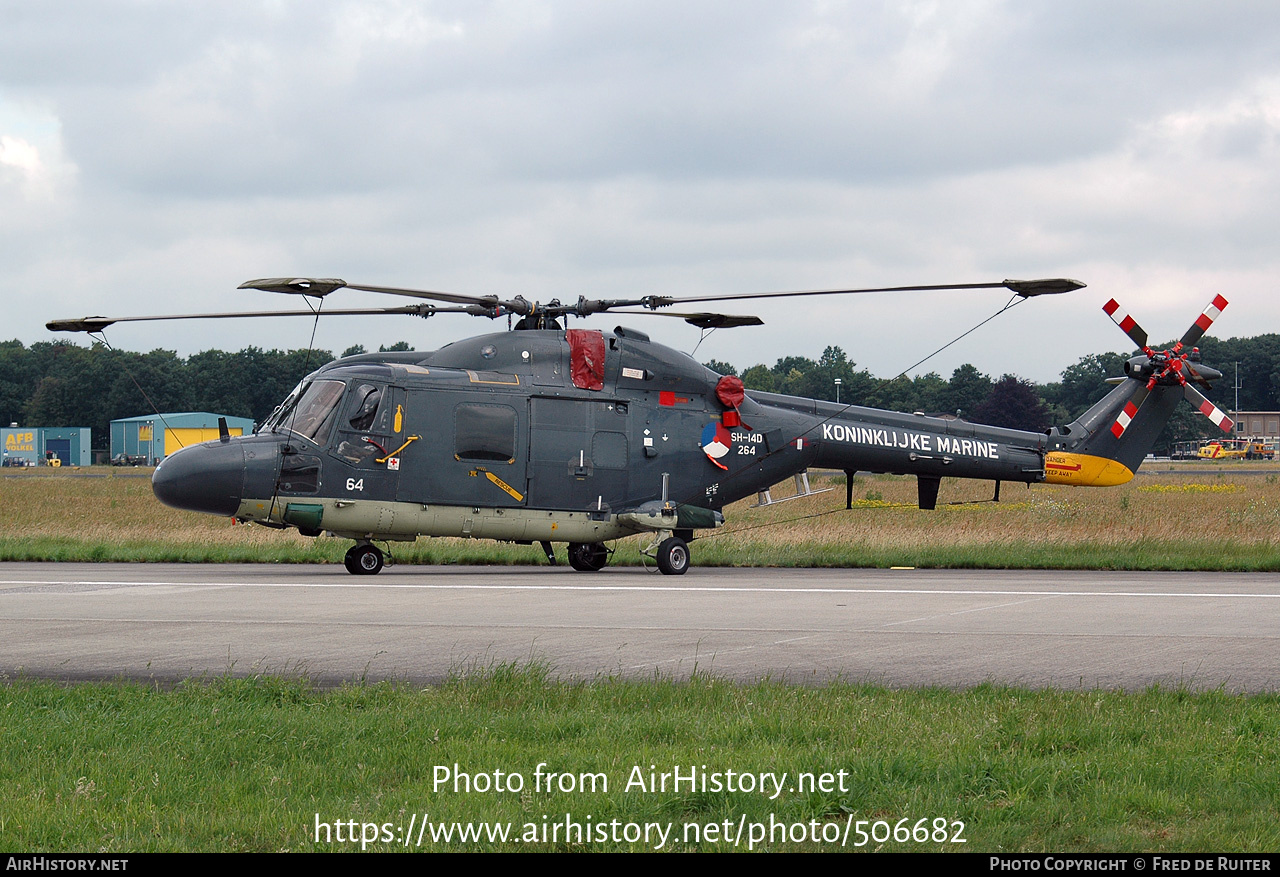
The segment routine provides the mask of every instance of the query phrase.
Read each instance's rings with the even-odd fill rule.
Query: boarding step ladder
[[[794,480],[796,491],[794,495],[778,499],[773,499],[769,488],[758,491],[758,502],[750,508],[758,508],[770,505],[782,503],[801,498],[817,495],[834,490],[834,486],[817,490],[812,489],[809,480],[807,469],[795,475]]]

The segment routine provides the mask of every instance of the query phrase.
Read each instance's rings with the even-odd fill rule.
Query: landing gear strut
[[[382,551],[370,543],[360,543],[349,549],[344,558],[344,564],[348,572],[355,575],[375,575],[384,568],[384,556]]]
[[[572,568],[578,571],[591,572],[600,570],[607,564],[609,554],[608,550],[603,543],[570,543],[568,547],[568,559]]]

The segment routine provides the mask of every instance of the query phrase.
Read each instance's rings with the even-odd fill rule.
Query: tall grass
[[[1004,485],[1001,503],[980,502],[991,498],[990,483],[946,480],[936,511],[917,509],[915,479],[889,476],[855,477],[853,510],[844,510],[844,479],[813,478],[815,488],[836,487],[831,492],[757,510],[747,500],[726,509],[727,527],[702,534],[693,549],[696,565],[865,566],[1273,570],[1280,569],[1280,487],[1270,475],[1233,475],[1230,466],[1191,464],[1147,475],[1118,488],[1078,489],[1047,485]],[[247,562],[339,562],[349,542],[232,523],[229,519],[171,510],[156,502],[145,477],[81,477],[60,473],[0,477],[0,560]],[[546,563],[538,548],[459,539],[421,539],[415,544],[391,543],[392,554],[404,563]],[[622,540],[612,563],[639,563],[647,537]]]

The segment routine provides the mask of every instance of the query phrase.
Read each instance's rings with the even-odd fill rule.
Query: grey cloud
[[[1234,86],[1234,70],[1277,47],[1253,14],[1192,15],[1173,3],[1150,9],[1097,5],[1095,11],[982,4],[824,4],[806,8],[774,4],[447,4],[416,6],[329,3],[267,7],[233,4],[87,6],[65,30],[30,19],[7,36],[5,76],[29,87],[44,85],[60,94],[69,148],[93,180],[143,191],[205,197],[332,192],[433,185],[445,177],[589,179],[636,173],[687,178],[813,178],[852,183],[970,173],[1014,163],[1051,163],[1112,148],[1135,122],[1194,96]],[[397,25],[396,9],[424,10],[432,26],[401,40],[393,33],[353,34],[353,7],[379,11],[385,28]],[[71,65],[35,63],[30,46]],[[33,69],[46,71],[43,83],[28,81]]]
[[[1117,346],[1091,299],[1131,290],[1134,308],[1177,324],[1206,283],[1258,289],[1277,261],[1269,238],[1280,202],[1276,156],[1280,15],[1271,3],[839,3],[334,2],[298,3],[0,3],[0,97],[44,106],[59,119],[65,160],[80,170],[55,202],[36,207],[0,178],[0,206],[7,210],[0,295],[42,293],[55,314],[19,314],[12,330],[36,341],[43,319],[82,312],[169,311],[235,304],[234,285],[247,277],[291,272],[532,297],[726,292],[1069,274],[1092,283],[1087,297],[1041,310],[1061,327],[1047,356],[1033,315],[957,354],[994,373],[1012,369],[1045,380],[1083,353]],[[700,352],[744,364],[743,348],[760,360],[838,342],[873,369],[902,367],[988,306],[889,302],[819,310],[771,309],[766,334],[717,333]],[[323,345],[376,344],[408,336],[422,348],[490,325],[434,321],[401,327],[334,329]],[[164,343],[231,347],[285,337],[286,329],[175,328]],[[1252,324],[1275,315],[1259,295]],[[683,343],[682,327],[660,329]]]

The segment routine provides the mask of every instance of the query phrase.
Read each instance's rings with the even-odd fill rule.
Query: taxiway
[[[1280,688],[1280,575],[1037,571],[696,569],[682,577],[664,577],[633,567],[583,574],[559,568],[393,566],[376,577],[352,577],[339,566],[0,563],[0,674],[71,680],[124,678],[171,681],[192,677],[264,672],[305,676],[322,685],[363,678],[429,683],[497,663],[540,661],[565,678],[608,676],[685,678],[695,672],[748,682],[766,677],[804,683],[844,680],[902,686],[969,686],[986,682],[1035,687],[1140,689],[1152,685],[1258,692]]]

